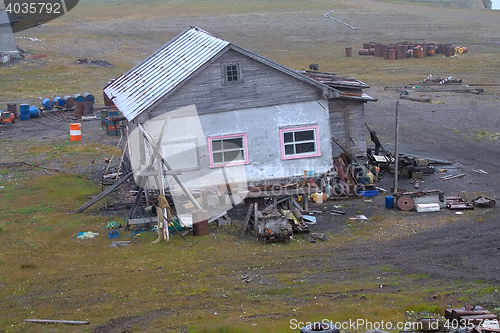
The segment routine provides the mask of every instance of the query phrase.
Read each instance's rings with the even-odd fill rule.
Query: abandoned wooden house
[[[333,159],[342,152],[332,140],[332,133],[356,155],[364,155],[366,150],[364,116],[364,103],[373,99],[361,92],[367,85],[359,81],[325,73],[301,72],[293,70],[215,36],[196,27],[190,27],[139,64],[105,87],[104,92],[127,119],[129,151],[136,181],[152,188],[174,187],[182,184],[183,191],[224,184],[255,184],[280,179],[302,178],[305,174],[322,175],[333,169]],[[164,164],[160,175],[153,165],[155,154]],[[155,176],[159,177],[145,180],[140,176]]]

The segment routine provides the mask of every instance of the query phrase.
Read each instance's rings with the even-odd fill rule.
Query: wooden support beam
[[[87,325],[90,323],[87,321],[79,321],[61,320],[57,320],[39,319],[26,319],[23,321],[27,322],[45,324],[58,324],[77,325]]]
[[[130,172],[129,173],[115,183],[104,191],[85,204],[83,205],[75,211],[72,213],[78,213],[82,212],[87,209],[100,200],[115,190],[122,184],[130,178],[133,174],[134,173]]]

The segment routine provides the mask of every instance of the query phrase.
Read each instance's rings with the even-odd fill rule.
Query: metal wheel
[[[413,199],[410,196],[404,195],[400,197],[399,197],[397,201],[397,203],[398,207],[402,210],[408,211],[413,209],[414,207],[414,203]]]

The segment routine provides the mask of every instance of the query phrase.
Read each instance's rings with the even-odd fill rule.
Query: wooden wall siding
[[[348,147],[351,152],[357,155],[366,155],[366,138],[365,129],[364,102],[334,99],[329,101],[330,119],[330,125],[332,133],[343,143]],[[334,157],[340,155],[341,151],[335,143],[332,143],[332,152]]]
[[[271,105],[309,101],[323,99],[321,90],[252,59],[233,50],[229,50],[206,68],[199,73],[151,111],[149,117],[154,117],[166,111],[175,109],[195,103],[199,114],[261,107]],[[243,83],[223,84],[221,63],[239,63],[242,75]]]

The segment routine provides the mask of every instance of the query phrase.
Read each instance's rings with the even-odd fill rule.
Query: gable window
[[[318,125],[314,126],[309,126],[292,128],[280,129],[281,151],[281,159],[291,159],[307,157],[315,157],[321,155],[319,142],[318,129]]]
[[[222,72],[225,85],[226,84],[238,83],[242,82],[240,67],[238,63],[224,63],[226,64],[222,64]]]
[[[228,135],[212,137],[208,137],[208,143],[210,162],[210,167],[216,167],[234,165],[249,164],[248,153],[247,134],[235,134],[233,135]]]
[[[226,68],[226,73],[227,81],[230,82],[234,81],[238,81],[238,69],[237,65],[227,65]]]

